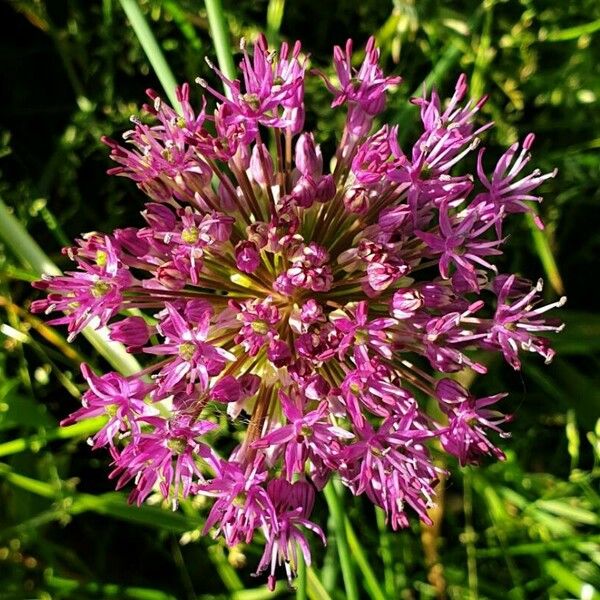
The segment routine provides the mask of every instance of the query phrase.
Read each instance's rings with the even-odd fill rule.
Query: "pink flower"
[[[69,341],[97,318],[99,325],[104,326],[123,307],[123,291],[134,283],[134,278],[120,260],[110,237],[106,236],[104,248],[96,250],[93,263],[75,254],[75,259],[80,270],[68,273],[64,276],[46,277],[41,281],[35,282],[34,286],[49,293],[46,299],[35,301],[31,307],[32,312],[47,312],[61,311],[66,315],[53,320],[49,324],[68,324]]]
[[[442,409],[448,415],[449,423],[447,429],[443,431],[440,439],[445,450],[459,459],[461,465],[478,462],[481,456],[487,454],[492,455],[500,460],[504,460],[505,456],[501,450],[493,445],[487,437],[487,430],[494,431],[501,437],[509,437],[497,426],[510,418],[487,407],[503,398],[508,394],[498,394],[480,399],[476,399],[455,381],[448,379],[441,379],[436,386],[436,393]]]
[[[255,530],[269,522],[276,522],[276,512],[270,497],[262,485],[269,475],[258,465],[251,464],[244,468],[239,463],[222,461],[216,466],[217,472],[216,477],[206,483],[202,483],[197,489],[197,493],[217,498],[206,520],[204,531],[207,532],[215,526],[217,533],[222,533],[227,543],[232,546],[242,542],[248,543],[252,540]]]
[[[344,50],[336,45],[334,49],[334,64],[340,84],[340,88],[336,87],[325,78],[325,82],[328,88],[334,95],[332,106],[337,107],[347,102],[358,107],[367,115],[372,116],[382,112],[385,106],[385,97],[387,89],[402,82],[400,77],[386,77],[378,64],[380,56],[380,51],[375,45],[375,38],[370,36],[365,49],[365,58],[358,72],[352,66],[352,51],[353,47],[352,40],[348,40]]]
[[[313,486],[305,481],[299,481],[292,483],[282,479],[272,479],[267,486],[267,492],[275,508],[276,514],[276,520],[267,523],[263,528],[267,542],[256,573],[260,573],[270,567],[268,582],[269,589],[273,592],[275,585],[275,570],[277,565],[284,563],[290,584],[299,562],[298,557],[298,551],[300,551],[307,566],[311,565],[311,555],[309,545],[301,528],[307,529],[319,536],[322,542],[326,544],[325,535],[319,526],[308,520],[314,505],[315,494]]]
[[[335,463],[335,459],[332,455],[338,440],[351,439],[354,435],[326,421],[329,410],[327,402],[322,402],[316,409],[303,414],[304,400],[299,394],[293,399],[282,393],[280,397],[280,401],[288,424],[280,427],[253,443],[254,448],[265,448],[274,446],[281,449],[283,455],[285,477],[291,482],[295,474],[303,473],[306,462],[310,458],[312,462],[321,461],[327,464]]]
[[[108,415],[108,421],[91,439],[93,449],[104,446],[108,446],[113,458],[118,457],[117,444],[120,438],[130,434],[135,441],[140,435],[140,421],[150,416],[157,414],[157,410],[145,402],[145,396],[150,392],[152,387],[136,378],[128,379],[115,373],[109,373],[97,377],[86,364],[81,364],[81,371],[89,387],[82,398],[82,407],[61,422],[63,426],[94,417]]]
[[[196,324],[188,323],[171,303],[166,303],[167,316],[158,327],[159,331],[165,338],[165,343],[144,348],[144,352],[152,354],[170,356],[174,357],[158,372],[159,389],[166,392],[172,390],[180,381],[185,381],[188,394],[192,391],[194,382],[198,381],[204,390],[208,387],[209,377],[219,374],[225,366],[227,361],[231,361],[235,359],[234,355],[224,349],[214,346],[206,341],[208,336],[211,313],[207,310],[203,312]]]
[[[144,423],[153,427],[152,431],[140,433],[138,438],[129,443],[114,462],[116,468],[110,473],[110,478],[117,478],[117,490],[136,478],[136,487],[130,496],[130,500],[140,505],[151,492],[156,484],[163,498],[172,498],[173,505],[176,506],[180,495],[185,498],[190,494],[194,482],[202,477],[196,458],[201,458],[210,463],[213,459],[212,452],[206,444],[197,441],[197,438],[215,429],[217,425],[207,421],[197,421],[184,417],[177,417],[167,421],[160,417],[148,416],[143,418]]]
[[[519,349],[539,353],[548,363],[553,359],[554,351],[550,348],[548,340],[537,336],[537,332],[552,331],[557,332],[562,330],[563,325],[559,323],[548,323],[541,315],[551,309],[565,304],[567,298],[563,297],[556,302],[534,308],[541,301],[536,297],[542,290],[541,282],[525,294],[518,294],[516,299],[510,305],[508,301],[513,295],[516,281],[515,276],[510,276],[504,282],[498,293],[498,303],[492,324],[485,336],[485,341],[498,346],[501,350],[506,360],[516,369],[520,369]]]
[[[494,266],[482,257],[502,254],[496,247],[501,244],[501,240],[484,240],[478,239],[494,222],[481,223],[479,213],[475,210],[471,212],[463,219],[453,224],[449,217],[447,205],[440,208],[440,234],[434,234],[416,230],[416,235],[425,242],[427,246],[433,254],[441,253],[439,264],[440,275],[446,279],[450,277],[450,264],[454,265],[458,274],[464,278],[469,290],[477,290],[479,286],[476,274],[476,265],[481,266],[494,270]]]
[[[526,202],[531,201],[541,202],[542,198],[530,193],[545,181],[556,176],[557,170],[550,173],[542,174],[539,170],[535,170],[521,179],[515,180],[518,175],[532,158],[529,152],[535,138],[534,134],[528,134],[522,144],[522,149],[519,153],[519,143],[514,144],[502,155],[489,179],[486,175],[483,166],[484,147],[479,151],[477,163],[477,174],[481,182],[487,190],[476,198],[476,202],[480,202],[484,207],[482,213],[484,217],[495,222],[497,236],[501,236],[502,221],[494,218],[501,209],[507,213],[521,213],[528,212],[533,215],[537,225],[541,229],[543,225],[537,214]]]
[[[554,174],[521,174],[530,160],[531,135],[502,155],[490,177],[484,173],[482,148],[474,177],[465,162],[492,123],[475,124],[485,100],[468,101],[467,79],[460,75],[451,99],[444,104],[435,91],[418,99],[421,131],[412,147],[400,147],[397,126],[372,124],[385,107],[387,93],[401,78],[384,75],[374,37],[368,40],[362,65],[352,67],[352,42],[334,49],[335,81],[322,76],[333,97],[332,108],[345,112],[345,124],[334,156],[325,156],[313,132],[304,131],[306,63],[299,43],[272,51],[261,34],[250,51],[242,44],[241,79],[230,79],[209,63],[228,92],[224,95],[198,79],[207,96],[193,109],[188,85],[179,87],[177,112],[151,91],[144,121],[135,118],[124,145],[105,139],[116,166],[111,173],[131,178],[148,197],[139,226],[85,235],[65,252],[76,270],[36,283],[48,296],[32,304],[32,311],[61,313],[52,323],[67,324],[70,340],[85,327],[108,326],[111,337],[141,357],[144,366],[134,376],[96,375],[82,366],[88,385],[80,407],[64,424],[105,414],[107,421],[90,443],[109,448],[117,487],[132,486],[130,500],[139,504],[156,492],[176,508],[179,498],[205,496],[211,504],[205,528],[230,546],[252,542],[258,532],[265,548],[256,572],[267,571],[271,590],[280,564],[292,578],[301,556],[310,564],[309,530],[325,541],[321,527],[309,520],[317,491],[335,476],[353,495],[362,495],[384,510],[392,529],[410,526],[411,513],[427,523],[440,473],[429,454],[432,445],[466,464],[504,456],[493,437],[506,437],[500,426],[509,420],[493,408],[503,393],[478,399],[442,374],[466,371],[485,376],[484,355],[494,352],[519,369],[523,351],[538,353],[548,362],[554,353],[542,333],[562,328],[544,315],[565,300],[541,304],[537,287],[512,274],[498,275],[494,262],[506,240],[501,237],[504,219],[529,210],[533,190]],[[436,399],[447,423],[439,422],[427,399]]]

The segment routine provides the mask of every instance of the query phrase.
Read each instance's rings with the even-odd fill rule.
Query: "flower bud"
[[[249,171],[252,179],[257,183],[262,185],[266,185],[273,180],[274,172],[273,161],[271,155],[263,144],[256,144],[253,149],[250,159]]]
[[[211,400],[224,403],[235,402],[241,398],[242,393],[242,389],[239,382],[235,377],[227,375],[220,379],[211,390],[210,395]]]
[[[343,200],[345,206],[348,211],[357,214],[364,214],[367,210],[369,206],[369,199],[366,190],[361,187],[350,187],[345,194]]]
[[[298,206],[305,208],[310,208],[316,199],[317,193],[317,187],[314,181],[311,177],[301,176],[292,191],[292,196]]]
[[[323,160],[320,147],[314,143],[313,133],[303,133],[298,139],[295,149],[295,164],[299,171],[306,177],[311,177],[316,178],[322,174],[323,166]]]
[[[149,250],[149,245],[146,240],[138,236],[138,228],[129,227],[131,228],[119,229],[114,232],[114,236],[121,248],[127,252],[138,258],[146,255]]]
[[[268,359],[277,367],[285,366],[291,360],[291,352],[287,343],[281,340],[273,340],[270,344],[267,353]]]
[[[329,201],[333,199],[336,193],[336,186],[335,181],[332,175],[328,174],[320,178],[317,184],[317,201],[324,203]]]
[[[133,317],[128,317],[114,324],[110,328],[110,338],[114,341],[123,343],[130,349],[137,349],[143,347],[149,340],[151,333],[151,329],[146,323],[142,317],[135,316]]]
[[[235,252],[236,263],[239,270],[245,273],[253,273],[258,267],[260,263],[260,256],[256,245],[250,241],[241,241],[236,245]]]
[[[231,187],[224,185],[220,181],[218,188],[218,196],[220,207],[223,210],[227,212],[234,211],[238,204],[239,200],[237,196]]]
[[[416,289],[408,288],[399,288],[394,294],[391,304],[391,312],[394,317],[398,319],[407,319],[413,317],[417,310],[421,308],[423,304],[423,296]]]

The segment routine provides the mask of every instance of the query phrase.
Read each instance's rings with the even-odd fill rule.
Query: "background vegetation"
[[[530,131],[536,132],[535,164],[543,170],[559,169],[559,177],[546,183],[541,211],[548,228],[537,234],[527,219],[515,219],[503,266],[534,279],[544,273],[549,299],[566,290],[570,301],[561,315],[568,326],[554,343],[559,355],[549,368],[531,359],[518,374],[497,362],[474,388],[478,394],[510,389],[507,409],[515,413],[505,463],[463,470],[453,464],[433,527],[413,526],[398,535],[383,531],[381,516],[360,500],[345,498],[347,527],[361,597],[377,600],[404,598],[600,598],[600,359],[600,321],[595,281],[600,245],[600,109],[600,4],[595,0],[564,2],[556,0],[393,0],[231,0],[224,3],[226,23],[233,41],[266,30],[271,40],[301,38],[314,66],[329,69],[331,48],[351,35],[360,46],[372,32],[378,36],[387,69],[403,74],[404,83],[391,99],[387,116],[400,124],[403,140],[410,141],[416,116],[405,99],[434,83],[446,95],[462,70],[470,76],[473,96],[490,93],[485,115],[497,124],[486,140],[493,154]],[[202,505],[185,504],[177,514],[152,506],[132,509],[107,479],[108,458],[89,452],[84,427],[57,430],[58,421],[75,408],[81,390],[77,364],[83,359],[101,366],[103,360],[83,338],[67,345],[62,334],[28,314],[27,305],[35,295],[28,283],[38,277],[33,262],[23,262],[0,240],[0,599],[54,599],[131,598],[152,600],[210,598],[260,599],[270,597],[251,576],[260,552],[252,546],[230,552],[199,533],[205,513]],[[59,249],[80,232],[135,223],[143,199],[130,181],[104,176],[109,162],[99,135],[119,135],[144,99],[145,87],[161,87],[131,26],[118,0],[16,0],[0,4],[0,198],[60,267],[65,263]],[[198,0],[142,0],[139,5],[179,81],[210,76],[202,56],[215,56],[203,3]],[[329,547],[315,550],[315,563],[308,576],[308,597],[345,599],[333,535]],[[309,123],[326,147],[331,147],[339,124],[331,119],[325,90],[312,84],[308,91]],[[294,596],[284,583],[275,591],[281,598]],[[10,222],[0,211],[0,230]],[[327,521],[325,507],[318,506],[323,523]]]

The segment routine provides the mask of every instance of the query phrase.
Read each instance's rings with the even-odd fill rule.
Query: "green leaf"
[[[554,500],[539,500],[535,503],[537,507],[568,520],[582,524],[593,525],[600,523],[600,519],[597,514],[576,505],[577,498]]]
[[[559,562],[555,560],[547,560],[544,564],[545,572],[558,582],[565,590],[575,595],[579,598],[584,598],[587,600],[600,600],[600,593],[590,584],[583,581],[569,569]]]
[[[119,0],[144,51],[171,104],[175,110],[179,110],[179,103],[176,96],[176,89],[177,85],[176,80],[172,72],[154,35],[148,25],[142,13],[136,0]]]
[[[50,588],[56,590],[61,594],[67,593],[70,595],[76,593],[83,594],[87,597],[101,597],[105,599],[130,600],[176,600],[174,596],[165,592],[148,588],[125,586],[114,584],[108,584],[97,582],[83,582],[53,575],[51,572],[47,572],[43,582]]]

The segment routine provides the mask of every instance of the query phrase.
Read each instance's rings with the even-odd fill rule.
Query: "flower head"
[[[33,304],[33,311],[61,314],[54,322],[68,325],[70,339],[87,326],[109,326],[110,336],[144,359],[143,371],[125,378],[112,372],[98,377],[85,365],[82,370],[89,387],[79,408],[65,423],[105,414],[109,420],[92,439],[93,447],[109,447],[118,488],[133,484],[131,500],[141,504],[154,491],[176,507],[179,498],[200,495],[213,500],[204,528],[231,545],[250,542],[260,531],[266,546],[257,571],[268,571],[271,588],[278,564],[292,577],[301,554],[310,563],[309,531],[325,541],[321,528],[309,520],[316,494],[334,474],[355,495],[364,495],[383,510],[393,529],[407,526],[413,513],[427,523],[441,472],[428,451],[433,442],[464,465],[485,457],[504,458],[494,438],[507,436],[499,426],[508,420],[492,407],[504,394],[477,399],[452,379],[435,376],[469,369],[483,375],[487,369],[472,352],[496,352],[518,370],[522,351],[536,352],[548,361],[554,354],[542,332],[559,330],[561,325],[545,319],[545,312],[565,300],[539,306],[540,285],[533,287],[514,275],[498,275],[493,259],[502,252],[502,226],[507,216],[529,210],[532,190],[553,174],[524,173],[533,137],[509,148],[489,177],[485,174],[481,149],[475,177],[460,168],[491,124],[477,122],[485,99],[468,102],[466,76],[459,77],[452,99],[444,105],[435,91],[413,101],[420,107],[421,131],[414,146],[401,148],[396,126],[384,125],[372,132],[374,119],[384,110],[387,91],[401,80],[384,74],[373,37],[368,41],[362,66],[352,67],[352,42],[334,50],[335,77],[324,77],[334,109],[347,111],[332,172],[313,133],[303,131],[305,62],[299,42],[273,53],[261,35],[251,51],[242,44],[241,79],[232,80],[213,67],[228,93],[223,94],[199,80],[207,95],[194,110],[189,85],[178,88],[178,109],[169,107],[154,91],[123,143],[105,139],[116,166],[111,173],[131,178],[148,197],[139,226],[83,236],[67,253],[77,270],[35,284],[49,295]],[[241,432],[232,445],[222,419],[224,411]],[[428,398],[437,399],[443,414],[427,415]]]

